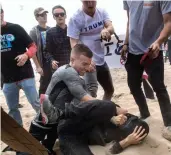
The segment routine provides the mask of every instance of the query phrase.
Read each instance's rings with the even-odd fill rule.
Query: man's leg
[[[52,128],[47,131],[47,137],[46,138],[42,143],[50,152],[54,153],[53,148],[57,138],[58,138],[57,129],[57,125],[54,125],[51,127]]]
[[[19,81],[19,85],[21,85],[21,87],[25,93],[27,98],[29,102],[32,106],[35,111],[38,112],[40,109],[39,97],[37,92],[34,78],[30,78],[25,80],[24,80],[20,82]]]
[[[100,66],[96,66],[97,75],[97,79],[100,84],[103,88],[104,89],[104,93],[103,100],[111,100],[112,96],[114,92],[114,89],[111,75],[109,69],[108,65],[107,64],[106,62],[104,65]]]
[[[49,64],[45,63],[43,69],[44,74],[45,75],[41,76],[40,80],[39,95],[40,97],[40,94],[45,94],[47,88],[50,82],[52,74],[51,68],[50,68]]]
[[[169,61],[171,66],[171,49],[167,51],[168,53]]]
[[[89,144],[85,142],[83,137],[74,135],[67,135],[60,133],[62,134],[59,134],[60,149],[63,155],[93,155],[93,154],[90,149],[88,145]]]
[[[66,109],[69,116],[70,115],[74,117],[68,118],[59,122],[58,129],[59,138],[60,142],[60,146],[61,150],[64,155],[68,155],[71,151],[71,155],[92,155],[92,154],[88,146],[88,135],[89,133],[93,128],[95,126],[102,123],[109,122],[111,118],[117,114],[116,106],[113,102],[109,101],[95,100],[91,100],[93,101],[83,102],[76,106],[72,105]],[[80,134],[84,134],[83,138]],[[73,116],[73,113],[72,115],[73,112],[76,116]],[[87,139],[84,138],[87,137]]]
[[[171,126],[171,104],[169,96],[164,83],[164,66],[163,55],[161,51],[158,57],[152,61],[154,62],[146,69],[148,74],[150,75],[151,84],[153,88],[156,93],[156,97],[157,96],[161,111],[165,127],[166,126]]]
[[[62,126],[60,125],[62,121],[61,120],[58,126],[58,131],[60,131],[70,133],[78,133],[80,132],[85,133],[92,129],[92,127],[102,123],[108,122],[110,121],[112,117],[117,115],[119,111],[114,103],[110,101],[97,100],[93,100],[85,102],[80,102],[78,105],[70,104],[66,107],[65,112],[65,120],[63,120],[63,122]],[[78,127],[79,125],[79,129]]]
[[[6,100],[9,110],[9,115],[15,119],[13,120],[16,120],[20,125],[24,124],[22,122],[22,120],[20,112],[18,108],[19,100],[19,87],[15,84],[17,83],[13,83],[7,84],[9,83],[4,83],[3,88],[3,92],[5,96]]]
[[[134,55],[129,53],[128,56],[127,61],[125,65],[126,71],[127,69],[127,77],[128,85],[133,96],[139,108],[140,112],[142,118],[146,118],[150,115],[146,101],[144,94],[141,87],[142,80],[142,76],[144,69],[140,64],[140,60],[142,56],[143,55]]]
[[[92,97],[97,97],[97,92],[98,88],[97,77],[96,72],[88,72],[84,75],[84,79],[89,93]]]
[[[40,142],[42,142],[44,139],[46,134],[46,130],[41,128],[37,126],[33,123],[35,121],[32,121],[29,129],[29,133],[36,139]],[[16,155],[31,155],[25,152],[16,152]]]

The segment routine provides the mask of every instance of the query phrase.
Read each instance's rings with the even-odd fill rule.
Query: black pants
[[[47,88],[50,82],[52,74],[52,71],[50,65],[48,63],[44,63],[43,66],[44,77],[43,75],[42,77],[41,75],[40,80],[39,95],[40,97],[40,94],[45,94]]]
[[[30,125],[29,133],[35,138],[42,143],[42,145],[46,146],[44,147],[48,149],[48,151],[52,153],[53,151],[53,147],[55,143],[57,138],[58,138],[57,131],[57,125],[54,125],[50,127],[49,126],[47,130],[46,128],[44,129],[37,126],[33,123],[31,121],[31,127]]]
[[[163,54],[161,51],[159,55],[156,59],[152,60],[154,61],[149,66],[145,68],[145,70],[150,77],[150,79],[149,79],[154,91],[155,91],[160,107],[164,123],[165,126],[171,126],[171,105],[168,93],[165,86],[164,81],[164,67]],[[144,68],[141,64],[140,66],[140,61],[142,57],[142,55],[134,55],[130,53],[128,55],[127,61],[125,65],[127,71],[127,75],[128,85],[135,100],[139,108],[140,112],[142,116],[148,116],[149,114],[149,112],[145,97],[143,92],[141,88],[142,76],[144,69]]]
[[[51,155],[55,155],[57,154],[53,151],[53,147],[55,143],[57,138],[58,138],[57,131],[57,125],[52,125],[45,128],[40,127],[36,125],[32,122],[31,121],[30,130],[29,128],[29,133],[35,138],[43,145],[44,145],[46,149],[47,147],[48,154]],[[29,153],[21,152],[17,152],[16,155],[30,155]],[[42,123],[38,125],[43,126],[45,126]]]
[[[171,63],[171,40],[168,40],[168,52],[167,50],[169,59],[170,65]]]
[[[62,120],[59,123],[58,129],[58,133],[60,145],[61,152],[65,155],[92,155],[92,153],[90,150],[88,146],[88,140],[89,134],[96,125],[103,123],[108,123],[111,118],[115,115],[116,115],[116,106],[113,102],[107,101],[93,100],[95,101],[90,101],[82,103],[80,103],[77,105],[72,105],[67,109],[66,110],[68,114],[66,115],[69,116],[73,116]]]
[[[114,92],[114,88],[113,84],[112,79],[109,68],[106,62],[105,63],[105,64],[101,66],[96,66],[97,78],[98,81],[104,90],[105,93],[103,99],[107,99],[108,100],[109,98],[109,101]]]

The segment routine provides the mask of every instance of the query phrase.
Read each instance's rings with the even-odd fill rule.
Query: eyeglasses
[[[65,13],[57,13],[53,14],[55,17],[60,17],[58,16],[64,17],[65,15]]]

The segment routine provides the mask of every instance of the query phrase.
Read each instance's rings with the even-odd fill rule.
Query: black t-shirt
[[[1,68],[1,72],[4,78],[4,83],[10,83],[18,81],[29,78],[33,78],[34,77],[33,68],[32,68],[30,60],[28,59],[24,65],[20,67],[18,66],[17,65],[17,60],[14,59],[18,56],[18,55],[23,54],[26,52],[26,48],[31,44],[34,42],[32,40],[26,32],[20,25],[9,23],[8,22],[5,26],[1,27]]]

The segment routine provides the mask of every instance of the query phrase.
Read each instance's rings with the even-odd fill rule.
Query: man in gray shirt
[[[127,60],[125,66],[127,71],[128,77],[128,85],[135,100],[139,108],[141,116],[144,119],[150,116],[150,113],[147,105],[146,100],[141,88],[141,85],[142,79],[141,79],[144,69],[150,77],[150,82],[157,96],[161,111],[165,127],[166,127],[163,132],[163,137],[171,141],[171,104],[168,93],[165,86],[164,81],[164,71],[163,54],[161,50],[161,46],[167,39],[171,33],[171,1],[124,1],[124,8],[127,12],[128,16],[127,32],[126,33],[125,43],[122,50],[122,58],[126,60],[126,54],[128,51]],[[129,44],[129,50],[127,49]]]

